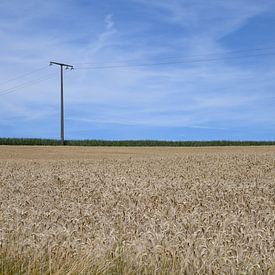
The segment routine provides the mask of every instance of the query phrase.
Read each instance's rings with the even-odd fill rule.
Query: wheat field
[[[0,146],[0,274],[275,274],[275,147],[174,148],[103,148],[65,147],[19,147]]]

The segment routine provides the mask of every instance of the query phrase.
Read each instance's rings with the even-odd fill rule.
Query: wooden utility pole
[[[73,70],[75,68],[71,65],[70,65],[62,63],[54,62],[50,62],[50,65],[56,65],[60,66],[60,70],[61,76],[60,74],[61,80],[61,122],[60,135],[61,145],[64,145],[64,104],[63,87],[63,69],[65,66],[65,69],[69,69]]]

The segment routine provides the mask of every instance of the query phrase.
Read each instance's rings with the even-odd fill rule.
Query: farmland
[[[76,274],[185,274],[275,274],[275,147],[269,146],[245,147],[206,147],[202,148],[134,147],[58,147],[0,146],[0,273],[7,274],[63,274],[67,273]]]

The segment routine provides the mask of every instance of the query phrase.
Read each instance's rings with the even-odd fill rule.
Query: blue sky
[[[275,140],[275,2],[271,0],[194,1],[178,0],[103,0],[99,1],[77,0],[25,0],[0,0],[0,62],[0,137],[32,137],[59,138],[59,69],[48,65],[50,61],[58,61],[75,65],[75,71],[65,71],[65,139],[152,139],[175,140]],[[174,63],[152,66],[132,66],[137,64]],[[92,67],[113,66],[118,68],[93,69]],[[18,78],[22,75],[40,68],[37,72]]]

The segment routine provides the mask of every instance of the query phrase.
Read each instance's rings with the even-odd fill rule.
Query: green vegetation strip
[[[224,140],[218,141],[171,141],[149,140],[67,140],[64,145],[71,146],[149,146],[169,146],[174,147],[178,146],[185,147],[192,147],[215,146],[250,146],[271,145],[275,145],[275,141],[228,141]],[[60,140],[48,139],[24,138],[0,138],[0,145],[31,145],[52,146],[56,146],[60,145]]]

